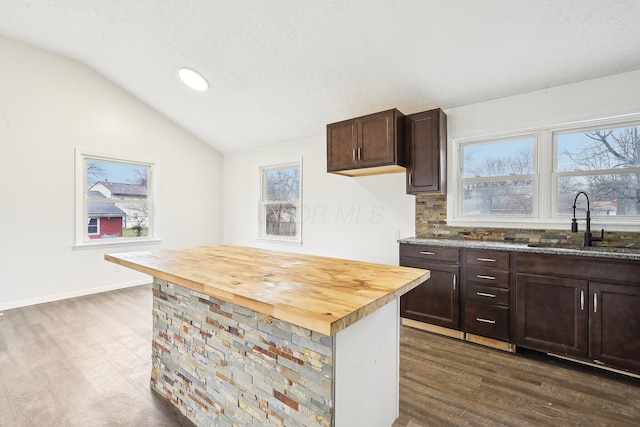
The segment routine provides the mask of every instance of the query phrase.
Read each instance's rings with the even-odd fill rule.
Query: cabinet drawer
[[[459,262],[459,249],[450,247],[442,247],[408,244],[400,244],[400,257],[409,257],[430,261]]]
[[[509,290],[504,288],[499,288],[486,286],[475,284],[468,284],[466,292],[466,300],[479,302],[487,304],[495,304],[509,306]]]
[[[504,341],[509,341],[509,308],[500,306],[471,302],[465,303],[466,325],[466,332],[477,335]]]
[[[509,288],[509,271],[499,270],[492,268],[476,266],[467,266],[466,272],[467,274],[467,281],[470,283],[476,283],[496,287]]]
[[[488,250],[467,250],[466,263],[468,265],[473,265],[484,266],[504,270],[509,269],[509,252],[504,252]]]

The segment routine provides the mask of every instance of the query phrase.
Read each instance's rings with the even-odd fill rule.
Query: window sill
[[[257,241],[269,243],[273,243],[289,245],[298,246],[302,246],[302,242],[301,240],[293,239],[286,239],[274,237],[256,237],[255,240]]]
[[[134,240],[128,239],[124,240],[118,239],[101,240],[97,242],[90,242],[76,243],[73,247],[74,250],[82,250],[94,248],[109,247],[128,246],[150,244],[158,244],[162,241],[158,238],[148,238],[146,239],[138,239]]]
[[[524,218],[518,219],[505,219],[497,220],[494,218],[482,217],[476,218],[454,219],[447,219],[446,226],[473,228],[498,228],[521,229],[544,230],[570,230],[571,226],[571,216],[564,219],[545,220],[545,221]],[[592,231],[596,232],[603,228],[607,231],[620,231],[624,232],[633,231],[637,231],[640,225],[639,221],[627,220],[610,217],[601,219],[597,217],[591,217],[591,227]],[[578,222],[581,232],[584,232],[585,222],[585,218],[578,218]],[[438,226],[434,225],[435,230]]]

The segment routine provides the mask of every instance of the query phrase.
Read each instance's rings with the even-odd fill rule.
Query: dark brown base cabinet
[[[590,356],[596,363],[623,368],[640,374],[640,282],[632,285],[594,282],[590,282],[590,302],[593,306],[591,311],[589,328],[590,332]]]
[[[401,317],[461,332],[453,336],[514,352],[515,346],[570,358],[581,362],[640,375],[640,261],[610,258],[482,249],[462,248],[446,246],[440,247],[402,243],[400,247],[400,265],[431,270],[431,278],[413,290],[401,297]],[[449,333],[436,328],[437,333]]]
[[[528,254],[518,254],[518,272],[516,282],[516,345],[549,353],[568,356],[621,370],[640,373],[640,262],[634,261],[552,255]]]
[[[401,245],[400,254],[400,265],[404,266],[427,269],[431,271],[431,277],[425,282],[401,297],[400,308],[402,317],[456,330],[460,330],[460,305],[459,276],[459,250],[455,248],[429,247],[418,245]]]
[[[465,333],[476,335],[504,342],[510,342],[510,253],[503,251],[481,250],[468,249],[463,252],[463,261],[465,268],[465,273],[463,277],[463,289],[465,290],[464,313]]]
[[[587,323],[588,313],[586,304],[588,281],[582,280],[523,274],[518,274],[516,286],[517,302],[516,310],[517,322],[516,344],[534,349],[582,358],[586,358],[588,354],[587,340],[588,336]]]

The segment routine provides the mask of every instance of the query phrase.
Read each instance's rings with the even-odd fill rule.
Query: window
[[[513,139],[490,141],[474,144],[461,145],[462,167],[462,210],[465,215],[533,215],[534,181],[534,157],[535,139],[531,137]]]
[[[294,242],[301,242],[301,223],[300,219],[301,209],[301,161],[293,163],[260,168],[261,182],[260,236],[262,238]]]
[[[76,246],[80,246],[147,241],[155,238],[153,203],[153,179],[154,163],[80,151],[76,149],[76,209],[77,213],[76,232]]]
[[[99,225],[98,218],[91,218],[91,216],[88,220],[88,232],[89,236],[98,235],[99,235],[100,231],[99,230]]]
[[[494,226],[568,228],[576,194],[581,191],[589,194],[590,208],[593,219],[622,230],[640,224],[640,119],[636,116],[632,119],[610,119],[490,137],[461,139],[454,141],[453,178],[455,192],[451,192],[448,199],[448,224],[464,226]],[[586,198],[580,197],[577,202],[577,211],[582,217],[586,209]]]
[[[640,213],[640,124],[636,126],[589,128],[578,131],[558,132],[553,135],[557,153],[555,160],[555,176],[557,191],[557,214],[572,215],[572,206],[578,191],[584,191],[589,195],[591,215],[638,217]],[[586,211],[586,199],[580,198],[579,208]]]

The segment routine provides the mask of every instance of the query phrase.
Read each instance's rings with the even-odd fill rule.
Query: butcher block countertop
[[[326,335],[333,335],[416,287],[429,278],[429,270],[368,263],[332,258],[272,251],[247,247],[223,245],[171,250],[143,251],[104,255],[106,260],[235,304]]]

